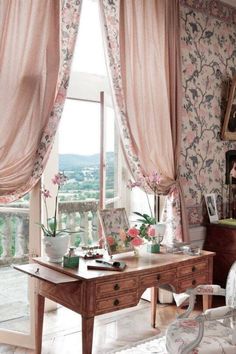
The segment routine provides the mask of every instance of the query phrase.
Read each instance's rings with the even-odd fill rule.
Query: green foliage
[[[137,216],[141,217],[141,219],[137,219],[137,221],[142,222],[142,223],[147,225],[150,226],[148,225],[152,225],[156,224],[156,219],[154,217],[150,216],[149,215],[144,213],[145,214],[142,214],[138,212],[134,212],[134,214],[139,215]]]

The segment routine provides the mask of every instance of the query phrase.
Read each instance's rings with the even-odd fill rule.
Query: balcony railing
[[[17,206],[11,207],[0,206],[0,265],[6,265],[14,263],[22,263],[27,262],[29,254],[28,248],[29,236],[29,208]],[[98,218],[97,214],[98,206],[98,201],[71,201],[67,202],[59,202],[59,227],[69,229],[74,232],[71,235],[71,245],[78,246],[79,242],[82,245],[88,245],[94,243],[98,240]],[[112,205],[113,201],[108,204]]]

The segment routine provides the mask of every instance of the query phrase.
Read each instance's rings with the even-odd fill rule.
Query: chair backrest
[[[236,260],[231,267],[229,272],[228,275],[226,285],[226,305],[229,306],[236,307]]]

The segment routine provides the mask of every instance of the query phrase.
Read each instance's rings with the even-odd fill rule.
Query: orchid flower
[[[60,187],[66,183],[67,179],[67,178],[64,173],[60,172],[54,176],[52,180],[53,184],[57,185],[57,190],[55,202],[55,209],[54,216],[51,218],[48,217],[47,199],[52,197],[49,190],[45,188],[45,186],[44,185],[41,191],[43,197],[45,208],[46,214],[47,226],[40,224],[41,227],[45,235],[48,236],[54,237],[59,234],[65,232],[70,232],[70,231],[66,229],[60,230],[57,229],[57,218],[58,200],[58,196]]]

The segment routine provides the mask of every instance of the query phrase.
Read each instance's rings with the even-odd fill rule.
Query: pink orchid
[[[65,173],[60,172],[53,177],[55,178],[52,178],[52,180],[53,184],[57,184],[59,187],[63,185],[67,180],[67,177],[63,174]]]
[[[133,227],[128,230],[128,235],[133,238],[137,237],[139,234],[139,230],[137,228]]]
[[[61,172],[57,173],[52,180],[52,182],[58,186],[55,199],[55,205],[54,214],[55,215],[50,218],[48,216],[48,210],[46,200],[51,197],[50,191],[44,187],[41,191],[42,194],[45,207],[46,216],[47,224],[46,226],[42,224],[41,223],[41,227],[45,235],[49,236],[54,237],[62,231],[57,228],[58,226],[57,218],[58,214],[58,195],[60,187],[61,186],[67,181],[67,177]]]
[[[51,198],[52,197],[49,190],[45,188],[41,191],[41,192],[44,198]]]
[[[136,237],[134,237],[131,242],[133,246],[139,246],[143,244],[143,240],[138,236]]]

